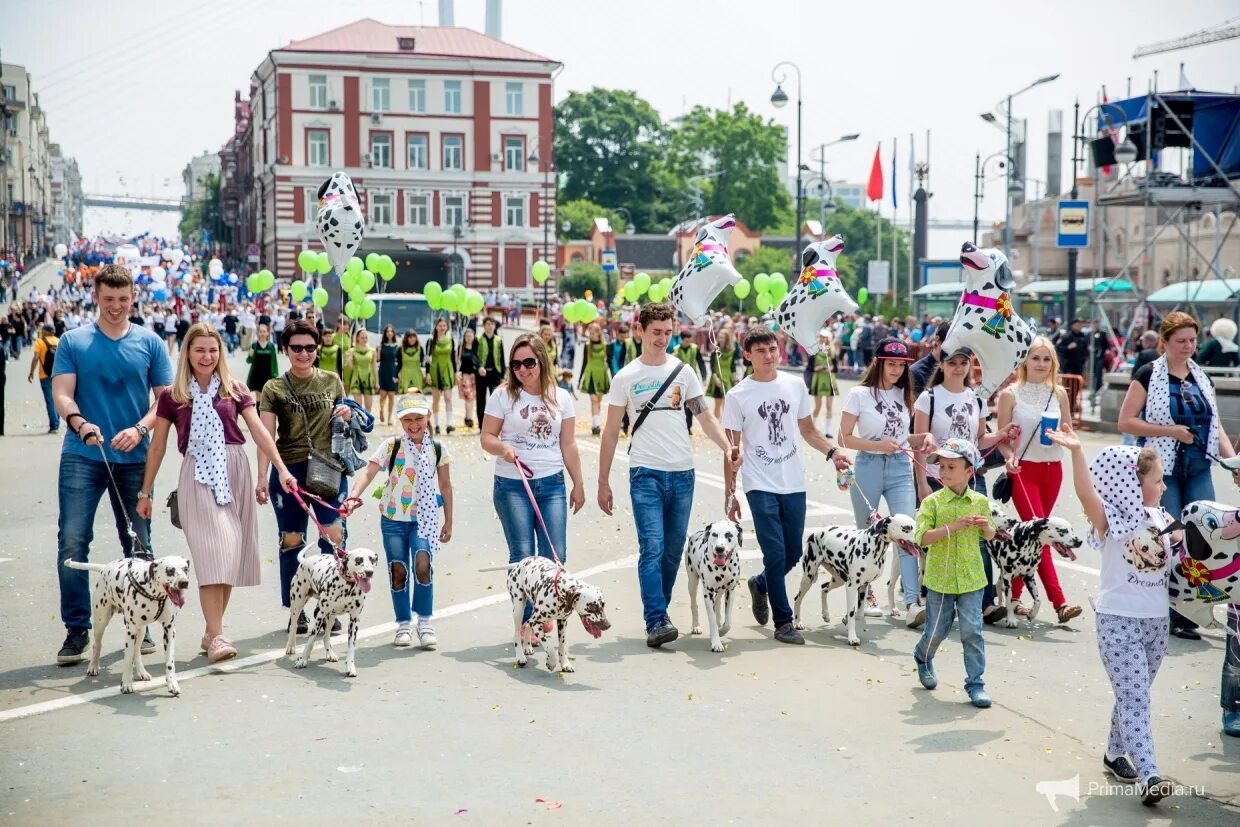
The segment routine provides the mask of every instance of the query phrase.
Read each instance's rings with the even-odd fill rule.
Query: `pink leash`
[[[334,511],[341,517],[347,516],[347,511],[344,505],[337,507],[331,505],[322,498],[298,485],[291,494],[314,523],[321,537],[328,538],[338,558],[343,559],[347,554],[341,546],[331,542],[322,523],[318,519],[313,510],[307,503],[306,499],[312,500],[329,509]],[[345,502],[345,506],[351,500],[357,500],[357,498],[348,498]]]
[[[554,546],[553,541],[537,503],[529,482],[534,476],[532,469],[517,456],[514,460],[514,465],[517,469],[538,524],[542,529],[553,558],[557,566],[557,570],[554,580],[555,594],[559,597],[559,582],[564,566]]]

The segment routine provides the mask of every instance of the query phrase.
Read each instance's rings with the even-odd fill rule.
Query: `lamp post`
[[[833,200],[833,188],[826,177],[820,174],[805,183],[807,190],[817,183],[820,202],[819,207],[819,219],[823,234],[826,235],[825,222],[826,216],[835,212],[837,207]]]
[[[789,98],[782,88],[782,84],[786,78],[786,73],[781,73],[780,68],[787,66],[795,70],[797,81],[797,131],[795,215],[794,242],[791,255],[791,274],[798,271],[797,263],[800,257],[800,236],[803,219],[803,203],[801,149],[802,127],[802,105],[801,72],[797,65],[789,61],[784,61],[777,64],[772,71],[772,79],[777,85],[770,99],[773,106],[780,109],[788,103]]]
[[[984,160],[980,157],[980,152],[975,155],[975,174],[973,228],[973,244],[978,244],[979,228],[979,207],[984,195],[985,169],[988,164],[996,158],[1000,159],[1000,169],[1013,164],[1012,159],[1005,153],[1001,151],[990,154]],[[1009,181],[1010,195],[1019,192],[1023,189],[1019,181]]]
[[[550,174],[553,170],[554,160],[548,158],[548,162],[544,165],[542,195],[539,206],[540,214],[540,221],[543,227],[543,259],[550,267],[551,261],[549,252],[550,244],[550,230],[554,217],[550,216],[547,208],[548,194],[550,187]],[[544,282],[543,315],[548,314],[550,305],[549,298],[549,279]],[[528,163],[536,165],[540,162],[536,144],[528,157]]]
[[[627,236],[635,234],[635,227],[630,211],[624,207],[609,207],[614,212],[621,213],[626,221],[624,232]],[[612,294],[611,279],[611,271],[609,270],[604,272],[605,278],[605,293],[604,300],[610,302]],[[613,228],[613,238],[615,233]]]

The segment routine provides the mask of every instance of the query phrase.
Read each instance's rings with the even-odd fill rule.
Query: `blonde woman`
[[[1033,339],[1026,360],[1019,366],[1017,381],[1000,393],[998,404],[998,431],[1004,433],[1013,422],[1019,427],[1019,438],[1002,444],[1001,449],[1006,459],[1006,472],[1012,484],[1012,501],[1021,519],[1026,520],[1051,516],[1062,486],[1066,450],[1044,434],[1047,429],[1071,432],[1071,423],[1064,420],[1070,409],[1066,391],[1058,383],[1059,363],[1055,348],[1047,338],[1039,336]],[[1043,546],[1037,573],[1057,614],[1058,622],[1062,624],[1080,615],[1081,607],[1068,604],[1060,584],[1049,546]],[[1018,601],[1025,584],[1018,578],[1012,586],[1013,601]],[[1016,615],[1027,616],[1029,609],[1017,603],[1015,609]]]
[[[137,509],[143,519],[151,518],[153,485],[164,456],[170,427],[176,423],[178,449],[183,455],[177,490],[179,515],[199,585],[200,600],[207,627],[200,646],[211,664],[234,657],[238,651],[223,634],[223,617],[234,587],[259,585],[260,574],[253,478],[238,420],[243,418],[260,451],[276,467],[282,487],[290,492],[297,484],[278,454],[275,443],[261,422],[253,399],[244,384],[234,380],[223,356],[225,346],[219,333],[207,323],[192,325],[184,340],[173,385],[159,394],[142,487]]]

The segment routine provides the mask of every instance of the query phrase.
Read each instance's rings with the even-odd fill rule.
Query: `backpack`
[[[56,352],[58,345],[49,345],[44,341],[45,351],[41,360],[41,369],[48,377],[52,376]]]

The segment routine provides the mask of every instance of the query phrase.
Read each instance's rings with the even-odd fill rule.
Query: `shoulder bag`
[[[285,373],[282,378],[289,392],[291,402],[301,415],[305,427],[309,452],[307,466],[305,486],[308,491],[325,499],[332,500],[339,496],[339,491],[343,476],[344,467],[332,454],[318,450],[314,445],[310,435],[307,415],[299,399],[293,389],[289,376]]]
[[[646,403],[641,406],[639,414],[630,431],[629,451],[631,452],[632,440],[651,411],[655,410],[655,406],[659,400],[669,388],[686,364],[678,361],[672,371],[655,393]]]

